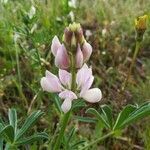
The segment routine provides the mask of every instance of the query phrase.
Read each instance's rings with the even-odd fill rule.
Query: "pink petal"
[[[72,105],[72,101],[69,99],[65,99],[61,106],[62,111],[65,113],[66,113],[70,110]]]
[[[101,90],[97,88],[92,88],[94,89],[90,89],[83,93],[81,95],[82,98],[91,103],[99,102],[101,100],[102,96]]]
[[[76,66],[77,68],[81,68],[83,64],[83,56],[82,52],[80,48],[80,46],[78,46],[76,57]]]
[[[63,91],[59,94],[60,99],[61,98],[64,99],[68,99],[72,100],[77,99],[77,97],[75,93],[71,91],[67,90]]]
[[[84,61],[84,62],[88,61],[91,55],[92,51],[92,46],[87,42],[86,41],[83,45],[82,50]]]
[[[59,69],[59,78],[61,82],[63,85],[68,87],[69,89],[71,86],[71,79],[72,81],[71,77],[71,73],[70,73],[65,70],[63,70]]]
[[[64,45],[60,45],[62,46],[57,50],[57,53],[55,59],[55,64],[58,68],[63,69],[67,69],[69,66],[69,57],[67,53],[66,49]]]
[[[61,44],[57,36],[55,36],[52,41],[51,50],[54,56],[56,56],[58,50],[61,46]]]
[[[61,85],[60,81],[59,80],[55,75],[48,71],[46,71],[46,77],[44,77],[40,80],[42,81],[40,82],[42,87],[44,91],[51,92],[61,92],[63,88]]]
[[[85,63],[82,68],[79,70],[78,69],[76,80],[76,84],[77,82],[78,87],[80,87],[84,86],[87,81],[92,75],[92,70],[93,69],[89,68],[88,67]]]

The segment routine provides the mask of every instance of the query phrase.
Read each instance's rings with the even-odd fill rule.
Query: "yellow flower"
[[[147,28],[146,24],[148,17],[149,16],[145,15],[143,16],[137,17],[137,19],[135,19],[135,25],[136,29],[141,30],[146,30],[146,26]]]

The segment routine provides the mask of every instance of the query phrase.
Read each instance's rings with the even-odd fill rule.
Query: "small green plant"
[[[9,109],[8,116],[9,120],[9,124],[4,123],[2,119],[0,119],[0,149],[4,149],[2,148],[5,147],[5,150],[13,150],[17,149],[18,146],[29,144],[34,142],[38,140],[47,139],[48,137],[48,135],[44,132],[37,133],[39,132],[37,132],[32,135],[31,135],[28,137],[25,136],[27,132],[37,121],[43,114],[44,113],[40,111],[36,111],[34,112],[29,116],[28,116],[21,128],[18,128],[17,124],[18,124],[17,114],[15,109]],[[6,143],[4,147],[4,142]]]
[[[150,115],[150,102],[145,102],[145,103],[139,106],[137,105],[128,105],[125,107],[123,109],[113,121],[112,109],[107,105],[102,105],[100,111],[97,111],[97,110],[93,108],[89,108],[87,111],[87,113],[93,114],[96,118],[96,119],[101,121],[104,125],[107,130],[110,131],[109,133],[99,138],[94,140],[90,143],[84,147],[83,146],[82,150],[94,145],[95,144],[103,140],[108,137],[116,134],[120,132],[128,125],[135,122],[136,121],[149,115]]]

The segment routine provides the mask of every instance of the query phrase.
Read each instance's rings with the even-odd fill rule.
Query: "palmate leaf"
[[[130,124],[131,123],[147,116],[150,115],[150,102],[147,102],[142,105],[138,107],[132,106],[134,105],[129,105],[124,108],[119,114],[117,118],[116,122],[113,128],[115,130],[124,128],[125,126]]]
[[[120,129],[121,128],[123,123],[129,116],[137,107],[133,105],[127,105],[119,114],[116,121],[114,126],[113,129],[113,130]]]
[[[109,128],[112,128],[113,124],[112,113],[112,109],[107,105],[102,105],[101,107],[103,114],[103,115],[105,119],[109,125]]]
[[[39,116],[40,118],[42,114],[43,116],[43,111],[42,113],[39,109],[39,111],[36,111],[31,114],[25,121],[26,122],[22,125],[21,129],[17,132],[16,138],[16,141],[24,135],[29,129],[30,128],[32,127],[39,118]]]
[[[126,119],[122,125],[122,127],[123,127],[138,120],[147,116],[150,115],[150,102],[147,102],[137,108],[136,110],[132,112],[128,118]]]
[[[102,111],[101,113],[97,111],[97,110],[93,108],[90,108],[85,112],[95,115],[98,120],[102,121],[105,127],[111,129],[112,127],[112,111],[110,107],[106,105],[104,105],[101,107]]]
[[[5,140],[7,141],[5,142],[8,142],[13,143],[14,139],[14,128],[10,125],[8,125],[2,128],[2,126],[1,124],[0,137],[1,138]]]
[[[15,134],[17,130],[17,114],[15,109],[9,109],[8,115],[9,119],[10,126],[11,125],[14,129]]]
[[[31,136],[26,138],[23,138],[19,139],[16,143],[15,141],[15,145],[21,145],[34,143],[34,142],[39,140],[48,139],[48,135],[44,132],[40,132],[42,133],[37,133]]]

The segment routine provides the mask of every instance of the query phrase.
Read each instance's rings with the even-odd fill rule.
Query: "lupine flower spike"
[[[57,36],[54,37],[52,41],[51,49],[52,53],[55,57],[55,64],[59,69],[58,77],[50,72],[46,71],[45,75],[46,76],[41,79],[41,85],[44,91],[45,91],[53,93],[58,93],[60,98],[64,100],[61,107],[64,113],[66,113],[70,110],[72,105],[72,101],[73,101],[78,98],[82,98],[88,102],[93,103],[98,102],[101,100],[102,96],[101,90],[97,88],[91,88],[92,84],[94,80],[94,77],[92,73],[92,68],[89,68],[85,62],[87,62],[88,61],[90,57],[92,52],[92,48],[90,44],[84,39],[83,32],[81,27],[80,24],[72,23],[74,24],[71,24],[65,29],[63,39],[63,44],[61,44]],[[74,72],[76,69],[75,75],[71,72],[72,73],[68,72],[68,70],[70,71],[73,69]],[[71,61],[72,55],[74,60],[72,63]],[[72,89],[72,84],[76,85]],[[74,66],[76,67],[74,68],[70,68]],[[76,64],[71,64],[74,63]]]
[[[54,37],[52,41],[51,49],[52,53],[55,57],[55,64],[58,68],[67,70],[70,66],[70,62],[69,53],[73,53],[74,56],[75,54],[76,60],[76,68],[81,68],[83,64],[84,63],[88,61],[90,57],[92,52],[92,48],[90,44],[84,39],[83,32],[81,27],[80,24],[72,23],[74,24],[68,25],[70,26],[66,28],[64,32],[63,41],[65,43],[61,44],[57,36]]]

